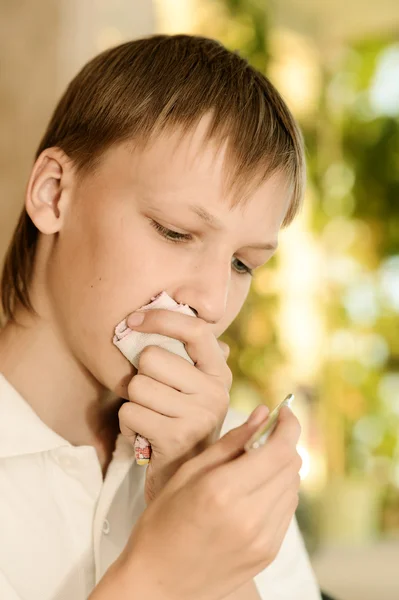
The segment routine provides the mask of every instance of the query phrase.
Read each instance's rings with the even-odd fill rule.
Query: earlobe
[[[27,188],[25,206],[28,213],[31,219],[39,231],[45,234],[52,234],[57,232],[61,229],[63,212],[60,201],[63,190],[64,168],[62,152],[57,149],[51,148],[43,151],[36,161],[31,174]]]

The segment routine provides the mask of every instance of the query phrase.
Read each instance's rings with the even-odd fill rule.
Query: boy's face
[[[211,145],[202,144],[203,127],[201,123],[192,136],[185,136],[180,142],[172,135],[161,137],[145,151],[133,150],[126,145],[114,146],[105,155],[97,171],[90,174],[80,183],[70,174],[71,184],[63,189],[58,207],[61,216],[58,236],[45,236],[47,245],[42,256],[45,271],[45,292],[62,335],[73,355],[107,388],[124,397],[124,385],[136,371],[112,343],[115,325],[132,312],[149,302],[151,298],[164,290],[177,302],[187,304],[196,309],[199,317],[212,324],[213,333],[218,337],[225,331],[239,312],[247,296],[252,279],[242,264],[254,269],[269,260],[275,250],[250,248],[254,244],[276,244],[280,227],[288,208],[289,192],[284,176],[279,174],[273,176],[256,190],[245,208],[238,207],[232,210],[223,188],[223,151],[216,155]],[[214,215],[221,223],[223,230],[214,229],[189,208],[194,205]],[[154,223],[190,237],[184,242],[170,242],[155,228]],[[64,165],[64,173],[71,167]]]

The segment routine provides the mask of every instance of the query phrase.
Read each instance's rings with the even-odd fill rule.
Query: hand
[[[262,423],[247,423],[231,431],[202,453],[186,462],[170,480],[159,495],[144,512],[137,522],[126,547],[105,578],[109,590],[118,589],[120,599],[132,597],[134,591],[162,600],[220,600],[240,589],[243,585],[273,562],[279,551],[298,504],[299,474],[302,462],[296,448],[301,429],[297,419],[288,407],[283,407],[279,415],[277,427],[265,445],[248,452],[243,451],[244,444]]]
[[[153,309],[144,313],[144,322],[139,326],[131,327],[137,331],[163,334],[184,342],[187,352],[194,362],[193,366],[185,359],[157,346],[147,346],[140,355],[137,375],[132,378],[127,390],[130,401],[123,404],[119,412],[120,432],[134,443],[137,431],[150,441],[152,449],[151,460],[146,470],[145,499],[147,505],[155,498],[170,478],[184,462],[201,452],[218,439],[229,406],[232,375],[226,361],[229,349],[227,345],[217,340],[210,327],[204,320],[169,310]]]

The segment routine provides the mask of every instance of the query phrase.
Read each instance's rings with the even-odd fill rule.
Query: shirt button
[[[110,531],[110,525],[108,520],[106,518],[103,523],[102,530],[103,534],[108,535]]]

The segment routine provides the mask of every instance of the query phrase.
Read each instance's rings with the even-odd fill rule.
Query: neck
[[[118,413],[122,400],[104,388],[82,364],[73,356],[52,322],[20,311],[16,316],[16,322],[8,322],[0,332],[0,370],[4,376],[29,404],[45,424],[73,445],[90,445],[95,446],[104,474],[110,461],[119,429],[118,420]]]

